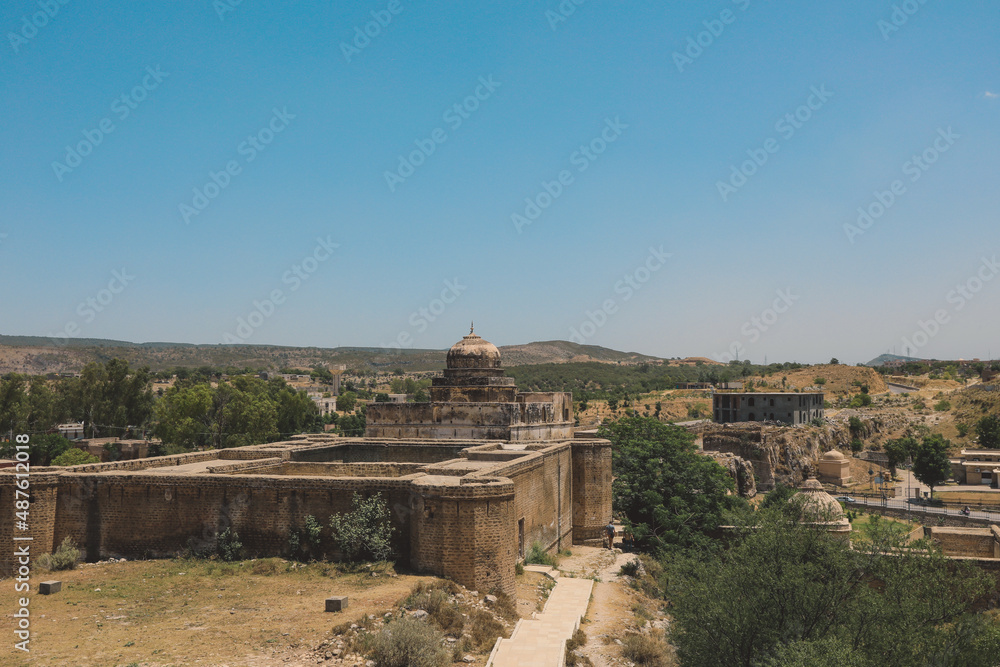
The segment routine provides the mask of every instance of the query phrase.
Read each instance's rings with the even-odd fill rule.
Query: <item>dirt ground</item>
[[[179,665],[248,666],[303,663],[296,657],[325,639],[333,626],[365,614],[381,614],[407,595],[419,581],[436,581],[433,577],[397,575],[390,570],[372,575],[372,570],[340,575],[330,565],[316,564],[299,567],[276,558],[235,564],[180,559],[79,565],[76,570],[49,573],[33,572],[30,599],[31,627],[30,662],[4,647],[0,652],[0,665]],[[0,580],[0,605],[9,629],[16,596],[11,579]],[[324,613],[324,600],[333,595],[349,595],[349,609],[343,613]],[[62,580],[62,591],[49,596],[37,594],[38,581]]]
[[[623,657],[621,642],[626,634],[640,631],[644,626],[666,628],[668,623],[664,614],[659,608],[659,602],[651,599],[628,585],[628,579],[619,576],[621,566],[635,559],[635,555],[599,548],[575,546],[572,550],[572,556],[561,558],[558,566],[564,576],[590,577],[595,579],[591,602],[581,627],[587,636],[587,643],[576,652],[586,657],[597,667],[607,667],[632,664]]]

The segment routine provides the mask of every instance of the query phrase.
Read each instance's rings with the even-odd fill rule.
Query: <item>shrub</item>
[[[964,423],[956,423],[956,427],[959,437],[964,437],[968,434],[969,430],[969,425]]]
[[[52,466],[71,466],[101,462],[99,458],[88,453],[80,449],[73,448],[65,451],[52,460]]]
[[[934,405],[934,411],[944,412],[950,410],[952,406],[947,400],[942,399]]]
[[[530,564],[534,564],[545,565],[553,567],[556,565],[556,559],[545,550],[540,543],[534,542],[525,558],[525,563]]]
[[[301,562],[307,562],[315,558],[319,550],[322,526],[312,515],[307,515],[304,520],[304,527],[299,530],[291,531],[288,540],[290,557]]]
[[[238,560],[242,551],[243,546],[236,531],[230,528],[226,528],[223,532],[218,535],[216,550],[217,556],[223,560],[229,562]]]
[[[638,665],[646,665],[654,667],[666,667],[672,664],[669,647],[660,638],[645,634],[631,634],[625,637],[623,644],[623,654],[626,659]]]
[[[254,562],[251,567],[251,572],[256,575],[269,576],[278,573],[278,562],[274,559],[262,559]]]
[[[641,570],[641,563],[637,558],[622,564],[619,574],[624,576],[635,577],[638,575]]]
[[[515,574],[519,576],[519,575],[523,575],[525,570],[524,569],[523,565],[520,561],[515,564]]]
[[[497,638],[504,635],[504,626],[489,612],[482,610],[476,610],[471,613],[469,634],[475,647],[479,649],[491,647],[495,644]]]
[[[66,537],[57,549],[53,554],[42,554],[37,560],[37,564],[41,567],[50,571],[54,571],[74,569],[80,556],[80,551],[76,547],[75,543],[70,537]]]
[[[391,540],[394,531],[388,506],[380,493],[365,499],[355,492],[352,503],[352,511],[342,514],[331,515],[330,523],[335,543],[345,559],[352,562],[362,559],[381,561],[390,560],[393,556]]]
[[[853,453],[857,453],[863,450],[864,445],[862,441],[858,438],[854,438],[851,442],[851,449]]]
[[[822,377],[816,377],[814,380],[814,384],[818,386],[822,386],[826,384],[826,379]]]
[[[378,667],[443,667],[451,662],[451,657],[442,645],[443,635],[432,626],[407,616],[386,624],[374,638],[372,645],[371,656]]]

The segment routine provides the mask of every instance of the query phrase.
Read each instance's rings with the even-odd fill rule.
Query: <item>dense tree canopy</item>
[[[903,550],[900,535],[887,526],[871,533],[873,539],[855,544],[854,549],[825,532],[791,523],[782,512],[761,511],[724,552],[708,558],[683,556],[667,561],[666,592],[674,622],[671,638],[684,665],[703,667],[910,667],[914,665],[956,665],[994,667],[1000,651],[1000,627],[984,618],[968,615],[973,603],[990,589],[990,577],[970,565],[949,563],[939,554],[926,549]]]
[[[637,545],[644,550],[658,552],[690,547],[707,547],[715,542],[705,534],[719,526],[728,511],[745,507],[745,501],[732,494],[735,487],[727,472],[710,458],[698,453],[694,443],[694,436],[681,427],[659,422],[655,417],[636,417],[623,418],[602,427],[597,434],[612,441],[614,479],[613,486],[614,509],[633,530]]]
[[[179,382],[166,391],[157,405],[157,423],[154,433],[166,443],[187,450],[198,447],[228,448],[274,441],[296,433],[314,431],[320,426],[317,408],[304,392],[292,390],[281,378],[265,382],[257,378],[243,376],[218,384],[215,388],[208,384]]]
[[[981,448],[990,449],[1000,449],[1000,417],[994,415],[990,415],[980,419],[976,425],[976,430],[978,437],[978,443]]]

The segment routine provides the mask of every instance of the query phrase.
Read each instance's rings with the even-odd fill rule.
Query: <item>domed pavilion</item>
[[[800,491],[792,496],[787,502],[797,504],[799,511],[799,523],[824,530],[840,538],[850,540],[851,526],[839,502],[826,492],[820,482],[814,477],[810,477],[799,487]]]
[[[429,403],[372,403],[367,408],[366,437],[382,438],[447,439],[490,439],[510,441],[554,440],[572,438],[574,421],[572,395],[568,392],[539,392],[519,393],[513,379],[505,375],[498,348],[478,335],[470,327],[470,332],[450,348],[442,376],[432,379]]]

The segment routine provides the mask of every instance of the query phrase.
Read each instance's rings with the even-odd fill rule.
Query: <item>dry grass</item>
[[[674,667],[677,663],[672,647],[668,644],[660,631],[647,634],[628,634],[623,641],[623,656],[628,660],[638,665],[653,667]]]
[[[381,615],[416,584],[437,581],[430,577],[400,576],[371,576],[369,571],[345,574],[326,564],[299,566],[276,559],[229,563],[183,559],[85,565],[58,575],[63,584],[61,593],[48,596],[37,595],[37,582],[43,578],[39,571],[33,579],[31,659],[34,665],[70,665],[185,664],[197,658],[204,664],[264,665],[297,655],[322,641],[343,615],[323,613],[325,598],[335,594],[349,595],[351,616]],[[14,589],[9,580],[0,583],[0,608],[14,609]]]

